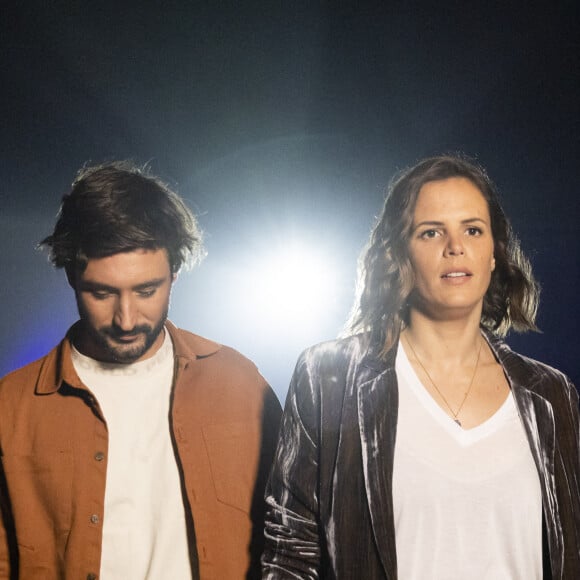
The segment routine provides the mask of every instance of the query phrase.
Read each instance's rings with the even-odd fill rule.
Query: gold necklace
[[[473,374],[467,390],[461,403],[456,412],[454,412],[447,400],[436,384],[416,353],[406,333],[405,334],[405,339],[420,366],[445,404],[449,410],[455,423],[462,427],[462,425],[458,418],[458,416],[462,409],[467,399],[473,385],[477,371],[481,353],[483,342],[480,337],[480,344],[477,355],[476,362]]]

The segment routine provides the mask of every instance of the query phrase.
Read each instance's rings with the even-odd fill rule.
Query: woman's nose
[[[463,242],[460,235],[449,234],[447,241],[445,249],[445,254],[448,256],[455,256],[464,254],[464,249]]]

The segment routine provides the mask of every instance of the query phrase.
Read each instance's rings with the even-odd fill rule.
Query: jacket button
[[[94,456],[94,459],[99,462],[103,461],[103,460],[105,456],[103,452],[96,452]]]
[[[89,573],[86,578],[88,579],[86,580],[97,580],[97,575],[93,573]]]
[[[99,522],[99,516],[96,514],[94,514],[90,516],[90,522],[93,524],[98,524]]]

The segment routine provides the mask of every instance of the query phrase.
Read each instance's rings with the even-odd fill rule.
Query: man
[[[64,269],[75,295],[80,318],[57,347],[41,359],[10,374],[0,381],[0,578],[153,580],[210,579],[228,580],[258,576],[263,532],[263,491],[274,449],[281,409],[277,399],[253,364],[236,351],[179,329],[166,320],[172,286],[182,266],[195,261],[202,249],[196,221],[181,199],[157,179],[128,163],[113,163],[82,170],[64,199],[53,234],[42,240],[55,267]]]

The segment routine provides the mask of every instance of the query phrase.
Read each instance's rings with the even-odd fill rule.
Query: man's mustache
[[[151,332],[152,328],[147,325],[139,325],[128,331],[125,331],[114,326],[109,326],[101,328],[101,332],[111,338],[123,338],[135,336],[139,334],[147,334]]]

